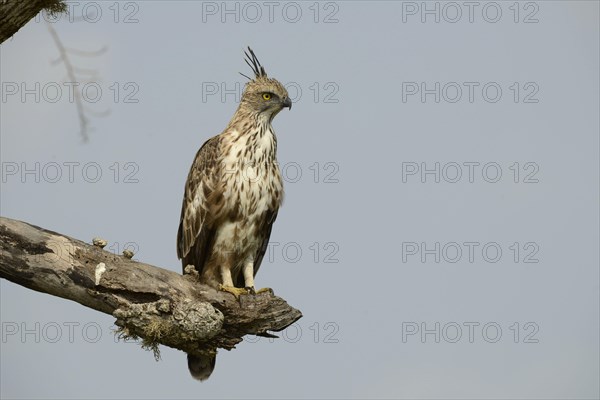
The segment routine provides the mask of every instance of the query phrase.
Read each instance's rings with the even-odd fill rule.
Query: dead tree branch
[[[242,295],[238,301],[232,294],[219,291],[199,283],[194,275],[181,275],[175,272],[128,259],[66,236],[18,221],[0,217],[0,277],[34,290],[75,301],[87,307],[112,315],[125,334],[143,338],[146,344],[153,346],[160,344],[198,355],[213,351],[217,348],[232,349],[247,334],[270,336],[269,331],[281,331],[302,317],[301,312],[270,292],[265,292],[255,295]]]
[[[40,11],[45,10],[52,14],[58,14],[67,11],[66,4],[61,0],[30,0],[26,1],[18,0],[0,0],[0,43],[2,43],[11,37],[22,27],[38,14]]]

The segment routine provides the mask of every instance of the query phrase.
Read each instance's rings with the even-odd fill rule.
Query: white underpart
[[[245,228],[242,227],[243,223],[235,221],[223,223],[216,232],[214,246],[215,250],[224,252],[233,251],[244,261],[238,265],[229,266],[234,269],[242,268],[246,286],[253,287],[253,271],[254,257],[261,244],[254,239],[259,221],[269,209],[271,202],[269,194],[269,185],[275,178],[272,174],[272,163],[276,162],[276,158],[261,164],[255,163],[260,157],[271,152],[274,145],[274,134],[270,128],[256,142],[256,151],[244,159],[244,152],[248,145],[248,140],[252,135],[245,135],[237,140],[224,160],[225,168],[225,177],[229,182],[228,187],[233,187],[233,182],[237,182],[237,192],[227,191],[223,194],[226,200],[225,208],[234,208],[238,202],[246,221]],[[227,286],[226,280],[231,279],[222,269],[223,284]],[[249,211],[253,198],[257,208]],[[240,247],[242,242],[246,242],[246,246]],[[241,151],[240,158],[236,155]],[[240,190],[243,183],[244,191]]]
[[[96,286],[99,285],[102,274],[106,271],[106,267],[105,263],[100,263],[96,266],[95,273],[95,284]]]

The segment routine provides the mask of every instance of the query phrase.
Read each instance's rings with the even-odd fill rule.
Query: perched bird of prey
[[[285,107],[291,109],[292,104],[287,91],[281,83],[269,77],[253,51],[248,47],[246,62],[252,69],[254,76],[245,86],[239,105],[233,117],[223,132],[207,140],[197,152],[186,181],[180,221],[177,237],[177,251],[184,270],[191,264],[198,272],[201,282],[232,294],[237,297],[241,294],[255,293],[254,278],[260,266],[269,241],[271,230],[283,198],[283,184],[276,158],[277,142],[272,123],[275,116]],[[188,355],[188,366],[193,377],[200,380],[208,379],[214,368],[216,359],[215,353],[202,357]]]

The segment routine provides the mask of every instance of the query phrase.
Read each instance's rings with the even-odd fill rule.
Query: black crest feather
[[[248,45],[248,51],[244,51],[246,58],[245,60],[252,70],[256,78],[267,77],[267,73],[256,56],[252,49]],[[251,78],[244,74],[240,72],[241,75],[251,80]]]

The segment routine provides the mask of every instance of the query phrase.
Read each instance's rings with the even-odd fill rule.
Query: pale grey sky
[[[2,89],[0,134],[2,175],[1,214],[85,240],[102,235],[118,253],[127,245],[137,248],[135,259],[179,271],[175,242],[184,181],[197,148],[224,128],[235,109],[246,68],[241,50],[250,44],[271,75],[286,84],[296,104],[275,118],[280,165],[284,168],[286,199],[274,228],[269,253],[257,277],[257,287],[269,286],[305,315],[278,340],[249,338],[231,352],[220,351],[214,375],[204,384],[189,378],[184,353],[163,347],[160,363],[134,343],[115,343],[111,317],[1,280],[1,397],[14,398],[599,398],[599,385],[599,2],[591,1],[479,2],[304,2],[98,1],[71,3],[76,22],[64,17],[53,25],[67,48],[89,51],[108,48],[96,58],[72,55],[74,65],[98,72],[87,85],[85,73],[79,74],[91,127],[89,143],[81,142],[75,104],[70,101],[64,66],[50,64],[59,55],[43,19],[33,21],[0,47]]]

